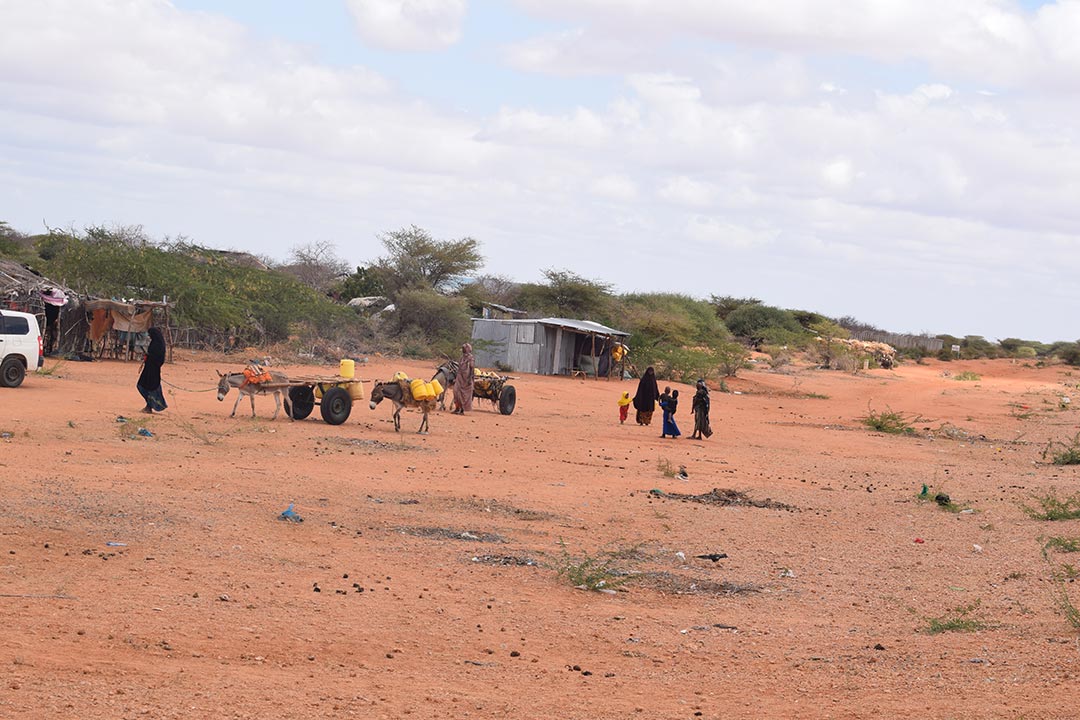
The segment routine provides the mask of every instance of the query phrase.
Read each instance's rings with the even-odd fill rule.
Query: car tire
[[[10,388],[18,387],[23,382],[26,372],[26,368],[18,358],[14,357],[7,357],[0,366],[0,385]]]

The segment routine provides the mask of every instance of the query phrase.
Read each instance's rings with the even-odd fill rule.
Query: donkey
[[[286,376],[275,371],[270,371],[270,382],[279,387],[267,387],[261,383],[249,383],[243,372],[218,373],[219,381],[217,388],[217,400],[223,401],[231,388],[235,388],[239,391],[230,417],[235,417],[236,411],[242,398],[246,395],[250,398],[253,419],[255,415],[255,394],[264,395],[272,392],[275,400],[275,410],[271,419],[275,421],[281,408],[283,395],[286,415],[291,418],[292,411],[287,393],[283,393],[280,385],[288,381]]]
[[[384,398],[392,401],[394,405],[393,419],[396,432],[400,432],[400,413],[403,407],[418,407],[424,414],[417,434],[426,434],[428,430],[428,420],[429,412],[435,408],[437,402],[433,399],[423,400],[414,399],[411,392],[400,383],[395,381],[376,382],[371,392],[369,406],[373,411]]]
[[[443,388],[443,392],[437,396],[438,405],[440,410],[446,411],[445,402],[446,394],[451,391],[457,375],[458,367],[458,362],[448,358],[447,361],[439,365],[435,373],[432,378],[432,382],[437,379]]]

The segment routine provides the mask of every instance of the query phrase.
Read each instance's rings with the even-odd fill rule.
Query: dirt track
[[[0,718],[503,718],[1071,718],[1080,697],[1080,642],[1061,612],[1038,537],[1080,535],[1080,520],[1049,524],[1027,518],[1017,506],[1036,492],[1077,490],[1077,468],[1046,465],[1038,457],[1047,440],[1074,436],[1078,411],[1059,407],[1063,394],[1080,404],[1080,372],[995,361],[918,365],[854,376],[807,370],[792,374],[747,371],[729,385],[742,394],[713,393],[713,439],[690,441],[689,386],[679,413],[684,439],[660,440],[658,426],[618,425],[615,400],[631,383],[525,376],[516,381],[519,407],[507,418],[484,403],[464,418],[436,412],[428,436],[414,434],[420,416],[404,413],[402,434],[394,434],[388,407],[357,406],[346,425],[269,419],[273,401],[260,397],[254,421],[245,402],[235,420],[210,392],[171,391],[168,413],[148,419],[139,413],[135,363],[70,363],[0,395],[1,556]],[[589,555],[637,575],[613,594],[576,590],[553,567]],[[228,360],[181,353],[162,375],[183,389],[207,388]],[[857,421],[869,408],[921,415],[916,438],[871,433]],[[718,487],[796,507],[785,510],[670,499],[659,493],[706,494]],[[985,626],[976,632],[927,633],[931,619],[952,617],[961,606]],[[387,378],[397,369],[429,378],[427,363],[380,361],[357,367],[364,378]],[[975,513],[950,513],[915,497],[924,482]],[[297,524],[276,519],[290,502],[305,521]],[[687,467],[687,481],[663,475],[663,464]],[[966,370],[983,375],[977,383],[942,376]],[[328,372],[326,367],[286,367],[286,372]],[[717,562],[694,556],[725,553]]]

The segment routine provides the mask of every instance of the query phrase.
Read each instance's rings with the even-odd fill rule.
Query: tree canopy
[[[379,237],[388,253],[377,259],[371,269],[376,275],[387,294],[394,300],[405,289],[428,289],[444,293],[456,290],[469,277],[483,266],[484,259],[480,252],[480,242],[467,236],[458,240],[436,240],[425,230],[414,225],[407,228],[385,233]]]

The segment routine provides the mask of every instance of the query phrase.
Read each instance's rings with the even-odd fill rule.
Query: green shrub
[[[953,379],[957,381],[979,381],[982,379],[980,375],[976,373],[969,371],[964,371],[953,376]]]
[[[1080,552],[1080,538],[1070,537],[1053,536],[1046,539],[1043,547],[1045,552],[1054,551],[1062,553],[1071,553]]]
[[[1049,458],[1052,463],[1056,465],[1076,465],[1080,464],[1080,432],[1067,441],[1051,440],[1041,454],[1043,460]]]
[[[410,355],[417,352],[426,356],[443,352],[453,354],[460,345],[468,339],[471,333],[471,325],[466,301],[459,297],[448,297],[428,289],[410,289],[401,291],[397,294],[395,310],[389,314],[387,329],[390,336],[407,338],[410,345],[408,351]],[[426,353],[413,345],[418,341],[427,347]]]
[[[1064,498],[1058,497],[1056,490],[1052,490],[1045,494],[1032,496],[1032,500],[1036,503],[1037,507],[1021,504],[1020,509],[1027,515],[1033,519],[1045,521],[1054,521],[1080,519],[1080,494],[1075,494]]]
[[[600,592],[613,592],[633,578],[633,574],[622,569],[617,562],[617,553],[605,552],[594,555],[571,556],[563,546],[562,554],[553,565],[558,576],[575,588]]]
[[[737,336],[746,338],[757,345],[765,339],[763,332],[770,328],[777,328],[798,334],[802,332],[802,328],[792,313],[786,310],[771,306],[754,304],[741,306],[732,311],[725,319],[725,323],[730,331]],[[773,337],[771,344],[775,344],[777,338]]]
[[[953,609],[943,616],[934,618],[926,618],[927,624],[925,632],[932,635],[947,632],[972,632],[985,628],[985,623],[971,615],[980,607],[980,601],[965,606],[960,606]]]
[[[891,434],[914,435],[915,431],[913,424],[917,419],[899,412],[895,412],[890,409],[878,412],[869,409],[867,416],[860,418],[861,423],[873,430]]]

